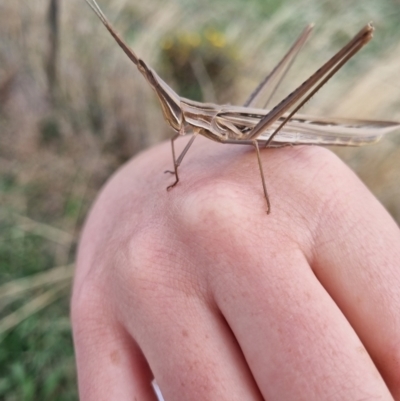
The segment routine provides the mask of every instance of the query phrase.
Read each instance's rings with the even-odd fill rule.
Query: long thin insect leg
[[[271,91],[264,106],[266,108],[270,100],[288,71],[292,65],[301,49],[308,38],[313,28],[313,24],[309,24],[302,32],[290,49],[272,71],[270,74],[265,77],[251,94],[244,104],[244,107],[248,107],[252,106],[262,91]]]
[[[326,76],[338,65],[342,66],[341,61],[345,59],[346,61],[351,57],[347,58],[345,57],[350,54],[352,56],[366,44],[372,37],[373,31],[374,29],[371,24],[368,24],[346,45],[340,50],[319,69],[298,87],[298,88],[285,98],[260,120],[252,130],[246,135],[248,139],[254,139],[261,135],[265,130],[282,116],[291,106],[295,104],[305,96],[308,91],[315,87],[321,79],[322,79]]]
[[[192,136],[190,140],[181,153],[177,160],[177,166],[179,167],[184,157],[189,149],[193,143],[197,136],[198,132],[196,130]]]
[[[173,158],[174,166],[174,171],[168,170],[164,171],[164,173],[168,173],[175,174],[176,179],[174,183],[167,187],[167,191],[173,188],[179,181],[178,168],[180,165],[184,157],[193,143],[198,133],[199,132],[195,132],[177,159],[176,160],[174,142],[180,135],[179,133],[174,136],[171,140],[171,145]]]
[[[175,157],[175,152],[174,143],[176,139],[180,136],[181,136],[179,133],[174,136],[171,140],[171,141],[173,160],[174,167],[179,167],[183,159],[193,142],[197,135],[196,131],[192,136],[188,143],[183,150],[179,156],[177,160]],[[163,173],[168,173],[175,174],[175,171],[167,170]]]
[[[295,61],[299,52],[300,52],[308,38],[308,37],[312,30],[314,25],[310,24],[304,29],[303,33],[304,32],[302,36],[299,41],[298,46],[295,53],[292,57],[282,74],[279,78],[278,82],[275,85],[275,87],[272,92],[266,100],[263,106],[265,110],[278,89],[280,85],[283,81],[288,72],[291,68]]]
[[[174,169],[176,170],[176,167],[175,167],[177,163],[176,164],[175,148],[174,144],[175,140],[181,135],[178,133],[176,133],[171,139],[171,146],[173,161]],[[176,171],[175,171],[167,170],[163,172],[166,173],[176,174],[177,176]]]
[[[363,44],[360,44],[352,50],[341,62],[336,65],[333,70],[308,94],[289,114],[278,127],[270,136],[265,144],[265,148],[270,144],[275,136],[293,116],[300,108],[304,106],[305,103],[309,101],[314,94],[338,71],[353,55],[359,51]]]
[[[261,177],[264,194],[267,204],[267,214],[270,214],[271,210],[270,202],[266,186],[265,181],[265,180],[260,154],[258,143],[255,139],[253,142],[253,146],[255,147],[256,151],[259,168]]]

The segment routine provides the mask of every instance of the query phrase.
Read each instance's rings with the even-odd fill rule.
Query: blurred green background
[[[77,400],[76,377],[68,309],[74,258],[78,236],[86,214],[100,187],[118,166],[139,151],[171,136],[171,131],[164,122],[155,96],[131,63],[113,41],[83,0],[16,0],[0,2],[0,400]],[[181,95],[195,99],[223,103],[242,104],[247,96],[284,53],[307,23],[316,22],[315,31],[276,96],[276,101],[289,92],[325,61],[366,23],[372,20],[376,28],[375,39],[342,69],[301,111],[314,114],[377,119],[400,120],[400,2],[392,0],[345,1],[341,0],[209,0],[205,1],[193,0],[99,0],[101,6],[116,28],[141,57],[147,61]],[[340,155],[357,173],[396,219],[400,223],[400,135],[392,134],[377,145],[358,149],[340,149]]]

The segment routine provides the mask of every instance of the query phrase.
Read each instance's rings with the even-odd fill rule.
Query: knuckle
[[[193,230],[210,229],[210,225],[215,228],[228,225],[237,217],[239,217],[242,210],[243,193],[238,185],[228,180],[221,180],[213,179],[206,182],[203,181],[189,191],[181,202],[178,215],[179,222],[185,227]]]

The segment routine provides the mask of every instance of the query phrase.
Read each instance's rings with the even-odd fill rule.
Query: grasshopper
[[[166,121],[175,132],[171,142],[174,171],[165,171],[175,175],[175,180],[166,190],[173,188],[179,181],[178,168],[198,134],[220,143],[251,145],[255,147],[265,199],[267,203],[267,214],[271,212],[271,207],[260,156],[260,146],[271,148],[293,145],[322,145],[360,146],[377,142],[387,133],[400,127],[398,122],[316,117],[296,113],[344,64],[372,39],[374,29],[371,23],[366,25],[341,49],[296,89],[270,110],[255,108],[254,104],[262,92],[268,90],[270,93],[267,104],[309,36],[313,26],[308,25],[278,64],[253,91],[243,106],[221,105],[197,102],[181,97],[158,76],[156,72],[135,54],[110,24],[95,0],[85,0],[99,18],[118,44],[145,78],[158,97]],[[174,142],[178,137],[189,133],[193,134],[180,155],[176,157]]]

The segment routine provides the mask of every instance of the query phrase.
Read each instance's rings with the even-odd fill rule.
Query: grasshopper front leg
[[[193,143],[198,133],[196,130],[177,159],[176,158],[175,148],[174,143],[177,138],[182,135],[180,132],[175,135],[171,140],[171,145],[173,160],[174,167],[174,171],[168,170],[164,171],[164,173],[176,174],[175,175],[175,182],[167,187],[167,191],[171,190],[179,181],[178,168],[180,165],[184,157]]]

